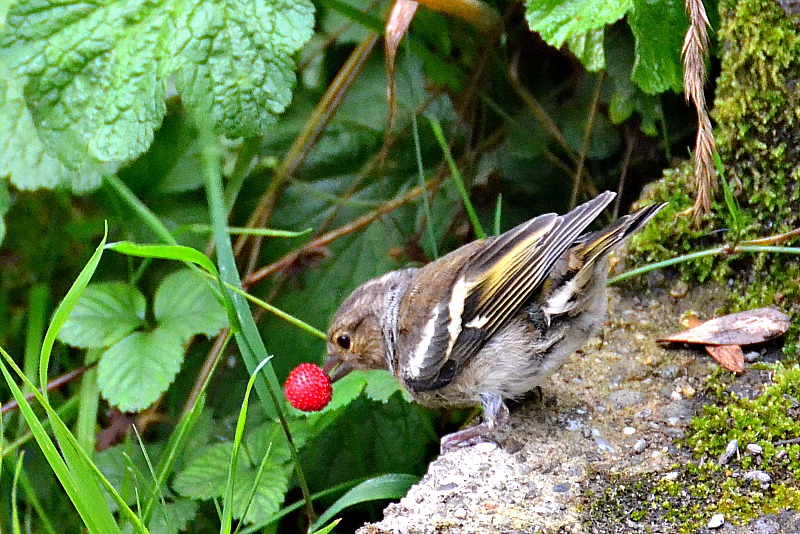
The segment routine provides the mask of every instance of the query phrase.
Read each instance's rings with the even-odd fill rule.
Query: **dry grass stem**
[[[713,158],[715,143],[705,98],[704,89],[706,78],[706,63],[709,51],[708,30],[709,22],[702,0],[685,0],[685,6],[690,22],[682,49],[684,69],[684,87],[687,101],[694,104],[698,115],[698,130],[695,151],[695,203],[692,210],[695,223],[699,223],[702,216],[710,211],[712,195],[715,185],[715,168]]]

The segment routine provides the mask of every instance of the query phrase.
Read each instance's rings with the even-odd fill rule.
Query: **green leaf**
[[[153,140],[153,133],[164,117],[167,80],[174,74],[185,104],[196,114],[209,113],[217,129],[231,137],[262,134],[289,102],[294,79],[292,56],[310,36],[313,28],[313,5],[307,0],[225,0],[218,2],[185,1],[176,5],[165,0],[129,0],[88,4],[75,1],[21,0],[10,7],[5,38],[0,43],[0,61],[4,61],[16,76],[28,78],[25,97],[35,123],[49,148],[58,153],[61,161],[90,157],[105,162],[124,162],[144,152]]]
[[[567,0],[527,0],[526,19],[532,31],[538,32],[546,42],[557,48],[561,47],[569,38],[599,29],[622,18],[633,6],[633,0],[585,0],[581,1]]]
[[[206,500],[214,498],[221,498],[225,495],[226,485],[233,447],[233,443],[221,443],[210,446],[202,455],[191,462],[174,480],[173,487],[179,494],[195,499]],[[273,448],[246,516],[247,522],[259,522],[265,520],[278,511],[288,488],[292,468],[287,462],[273,463]],[[233,517],[241,519],[248,502],[261,458],[249,450],[238,462],[235,477],[236,483],[233,489]],[[267,446],[262,452],[266,454]]]
[[[177,85],[187,105],[199,113],[210,109],[212,119],[217,128],[230,137],[262,135],[275,120],[276,115],[283,112],[291,100],[291,91],[295,81],[293,55],[311,37],[314,21],[312,3],[306,0],[259,0],[212,2],[194,0],[178,19],[174,47],[180,54],[178,58]]]
[[[180,499],[175,501],[162,504],[159,505],[148,525],[150,532],[156,534],[177,534],[187,529],[191,521],[195,518],[199,507],[197,501]]]
[[[365,390],[366,396],[372,400],[378,401],[385,404],[395,393],[400,392],[405,400],[409,402],[413,402],[413,397],[400,384],[394,376],[390,372],[382,370],[375,370],[373,371],[363,372],[367,383]]]
[[[683,70],[681,58],[681,48],[688,24],[683,0],[660,0],[655,2],[650,0],[634,0],[634,6],[627,19],[636,41],[635,63],[633,68],[632,79],[645,93],[655,94],[670,90],[681,92],[683,88]]]
[[[572,35],[567,38],[567,43],[570,50],[581,62],[588,71],[595,72],[605,68],[604,33],[604,28],[599,28],[585,33]]]
[[[0,346],[0,354],[6,363],[0,362],[0,369],[22,413],[46,459],[69,496],[70,500],[83,519],[90,533],[111,533],[120,531],[109,509],[105,504],[100,488],[105,489],[115,500],[122,519],[127,520],[137,532],[146,532],[138,518],[99,470],[49,402],[45,391],[40,392],[9,355]],[[46,334],[41,353],[40,382],[45,384],[47,368],[55,336],[97,267],[106,239],[105,234],[95,252],[70,288],[56,312]],[[57,448],[5,365],[11,367],[47,413],[47,417],[58,442]]]
[[[0,180],[0,244],[2,244],[6,232],[6,228],[4,218],[10,207],[10,196],[7,185],[4,181]],[[0,120],[2,120],[2,115],[0,115]],[[0,174],[2,174],[1,170]]]
[[[91,284],[86,288],[58,334],[58,339],[64,343],[77,347],[98,349],[108,347],[119,341],[143,324],[146,310],[146,299],[133,285],[121,282]]]
[[[106,242],[108,229],[106,224],[103,237],[92,256],[82,270],[57,308],[45,335],[40,353],[39,370],[39,384],[48,384],[48,377],[49,363],[53,347],[58,334],[88,285],[101,259]],[[47,399],[47,389],[43,390],[43,396]]]
[[[210,337],[217,334],[227,323],[227,317],[225,309],[207,283],[201,276],[188,270],[180,270],[166,277],[161,283],[156,293],[154,301],[154,315],[160,327],[171,331],[179,335],[182,341],[187,341],[197,334],[203,334]]]
[[[21,80],[12,77],[10,73],[0,64],[0,144],[3,148],[0,152],[0,177],[10,176],[10,183],[19,189],[28,190],[66,186],[77,192],[89,191],[99,186],[102,178],[96,167],[88,163],[70,169],[55,156],[48,153],[38,133],[32,117],[25,104]]]
[[[137,496],[145,494],[150,490],[150,479],[140,476],[147,471],[147,463],[141,449],[133,445],[132,441],[127,441],[94,454],[93,460],[96,466],[117,491],[119,495],[128,505],[136,503]],[[103,492],[107,503],[113,512],[118,512],[117,504],[110,494]]]
[[[235,479],[238,466],[238,460],[248,412],[250,395],[258,374],[270,360],[266,359],[260,363],[248,381],[245,394],[237,421],[226,486],[225,501],[222,517],[221,533],[229,534],[232,528],[233,504],[233,494],[236,484]],[[271,446],[263,456],[248,498],[244,506],[247,507],[252,503],[269,456]],[[246,513],[246,507],[241,513]]]
[[[180,337],[175,333],[169,330],[158,328],[150,332],[135,332],[107,350],[103,355],[98,366],[98,384],[103,395],[110,403],[124,412],[135,412],[147,408],[163,394],[174,379],[180,368],[184,353]]]
[[[326,510],[311,526],[310,530],[318,529],[343,510],[354,505],[370,501],[402,498],[414,484],[418,482],[420,478],[414,475],[406,474],[387,474],[367,480],[350,490]]]
[[[631,77],[634,63],[635,47],[631,33],[624,27],[612,27],[606,33],[606,48],[607,70],[609,77],[613,84],[613,91],[609,107],[609,117],[614,124],[619,124],[629,119],[634,112],[638,113],[642,118],[641,127],[642,131],[648,135],[653,136],[658,135],[657,121],[661,119],[661,111],[660,100],[658,96],[646,94],[635,84],[631,81]]]
[[[201,252],[193,248],[179,245],[144,245],[128,242],[110,243],[107,248],[123,254],[134,256],[177,260],[196,264],[202,267],[207,271],[218,277],[218,272],[213,262]]]
[[[313,532],[313,534],[327,534],[331,532],[339,523],[341,520],[341,518],[338,518],[328,525],[320,529]]]

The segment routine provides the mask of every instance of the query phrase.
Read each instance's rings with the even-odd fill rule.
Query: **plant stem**
[[[477,237],[483,239],[487,236],[478,218],[470,199],[459,170],[446,142],[440,122],[435,117],[429,117],[429,121],[433,130],[433,132],[443,152],[454,182],[461,197],[470,220]]]
[[[227,227],[227,215],[220,171],[218,149],[209,124],[204,124],[201,117],[198,126],[203,171],[205,175],[206,187],[220,274],[223,282],[240,288],[241,284]],[[316,516],[307,483],[300,463],[299,456],[280,401],[276,392],[281,390],[271,362],[262,367],[266,380],[259,376],[255,383],[259,398],[267,413],[274,411],[281,425],[294,462],[299,485],[304,496],[309,523],[313,523]],[[235,337],[248,372],[252,375],[262,360],[268,356],[253,316],[247,304],[240,295],[234,294],[230,296],[235,306],[240,328]]]

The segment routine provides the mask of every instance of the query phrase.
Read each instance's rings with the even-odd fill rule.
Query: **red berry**
[[[332,386],[329,376],[318,365],[311,363],[302,363],[290,372],[285,382],[284,389],[287,398],[292,406],[300,410],[308,412],[320,411],[330,402],[332,395]]]

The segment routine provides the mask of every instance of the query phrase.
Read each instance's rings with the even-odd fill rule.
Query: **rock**
[[[733,456],[738,454],[738,440],[734,439],[728,443],[725,451],[719,456],[717,463],[721,466],[727,464],[733,457]]]
[[[661,377],[665,380],[673,380],[677,378],[680,372],[680,366],[672,364],[665,367],[661,372]]]
[[[725,519],[723,514],[719,513],[713,515],[710,519],[707,525],[707,528],[712,529],[717,529],[721,527],[725,523]]]
[[[745,353],[744,354],[744,358],[746,362],[751,363],[758,361],[761,357],[761,354],[757,351],[749,351]]]
[[[761,455],[763,451],[762,447],[754,443],[749,443],[746,447],[747,451],[752,454],[755,455]]]
[[[749,471],[743,475],[744,480],[753,482],[753,481],[757,482],[761,485],[762,489],[767,489],[771,482],[771,476],[764,471],[758,470]]]
[[[648,442],[644,439],[638,439],[633,446],[633,449],[635,453],[640,454],[647,448],[648,444]]]
[[[644,404],[646,397],[645,392],[628,389],[621,389],[611,392],[608,397],[608,400],[613,404],[616,409],[621,409],[634,404]]]

